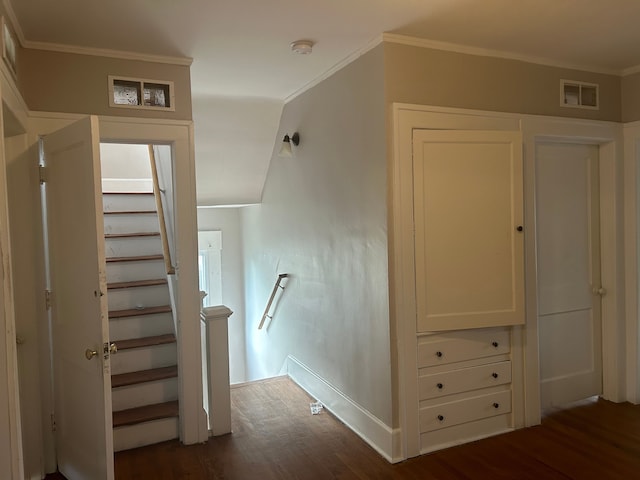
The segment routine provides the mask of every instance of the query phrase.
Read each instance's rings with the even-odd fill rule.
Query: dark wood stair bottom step
[[[119,351],[137,348],[170,344],[176,343],[176,338],[174,334],[165,334],[162,335],[138,338],[131,339],[117,340],[115,342]]]
[[[122,282],[113,282],[108,284],[107,287],[109,290],[149,286],[164,285],[168,283],[166,278],[162,279],[152,279],[132,281]]]
[[[148,215],[150,214],[157,215],[157,210],[108,210],[103,212],[104,215]]]
[[[143,192],[139,191],[102,191],[102,195],[150,195],[154,195],[154,192],[150,191]]]
[[[126,233],[108,233],[104,235],[106,239],[127,239],[131,238],[150,237],[156,237],[160,236],[160,232],[130,232]]]
[[[136,256],[116,257],[107,257],[106,260],[107,263],[124,262],[148,261],[153,260],[164,260],[164,256],[161,254],[157,254],[153,255]]]
[[[178,400],[158,404],[148,405],[125,410],[117,411],[113,412],[113,428],[130,425],[133,425],[145,422],[179,416]]]
[[[170,305],[164,305],[162,306],[157,306],[129,309],[108,311],[109,319],[115,319],[119,318],[132,317],[162,313],[169,313],[173,311]]]
[[[128,373],[112,375],[111,380],[112,388],[115,388],[132,385],[173,378],[178,377],[178,368],[175,366],[164,367],[147,370],[131,372]]]

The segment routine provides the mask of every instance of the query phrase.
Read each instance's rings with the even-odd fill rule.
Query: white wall
[[[247,311],[247,368],[250,381],[280,374],[288,355],[292,355],[325,382],[388,426],[392,422],[387,243],[387,207],[386,142],[382,47],[377,47],[329,78],[288,103],[284,108],[278,138],[298,130],[302,143],[295,150],[293,158],[279,158],[275,147],[263,193],[262,204],[242,209]],[[272,319],[262,330],[256,329],[276,279],[281,272],[291,274]]]
[[[242,249],[242,235],[239,208],[198,208],[198,231],[217,230],[222,231],[222,302],[234,312],[229,319],[229,357],[230,383],[241,383],[247,381],[246,370],[245,325],[244,290],[244,279]]]

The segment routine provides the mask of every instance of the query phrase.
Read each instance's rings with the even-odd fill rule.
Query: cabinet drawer
[[[468,360],[490,356],[509,353],[510,349],[510,336],[508,330],[477,330],[453,332],[425,337],[421,337],[418,342],[418,367],[420,368]]]
[[[511,361],[505,361],[461,369],[438,373],[425,375],[419,377],[419,399],[422,400],[432,398],[499,385],[507,384],[511,382]]]
[[[428,432],[472,421],[508,413],[511,411],[511,393],[509,389],[504,391],[472,397],[465,399],[424,408],[420,409],[420,432]]]

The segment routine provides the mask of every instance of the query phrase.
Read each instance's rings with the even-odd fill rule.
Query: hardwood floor
[[[388,463],[358,437],[325,410],[319,415],[310,415],[309,404],[313,399],[287,379],[279,378],[232,389],[233,434],[210,439],[206,444],[185,447],[174,441],[119,453],[115,457],[116,480],[213,479],[238,480],[395,479],[446,480],[450,479],[491,480],[615,479],[623,480],[640,478],[640,406],[616,404],[601,400],[554,413],[545,418],[542,425],[509,433],[469,444],[444,450],[393,465]]]

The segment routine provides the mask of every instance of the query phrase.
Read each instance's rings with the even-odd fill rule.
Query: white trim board
[[[389,462],[396,463],[403,460],[399,447],[400,430],[387,426],[380,420],[321,377],[297,359],[290,355],[286,361],[288,375],[294,382],[313,397],[322,403],[324,407],[339,419]]]

